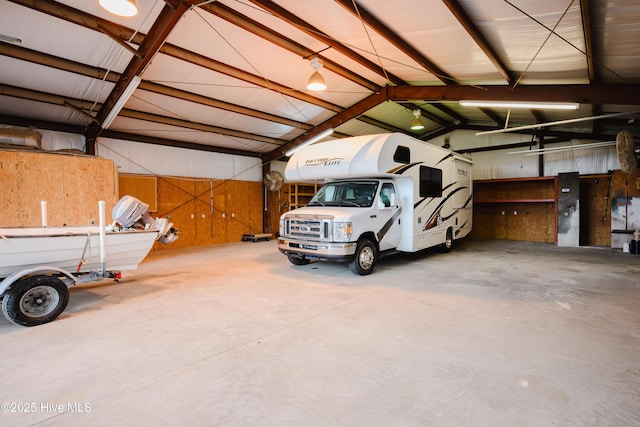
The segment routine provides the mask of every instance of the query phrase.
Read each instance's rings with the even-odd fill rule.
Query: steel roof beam
[[[163,138],[149,136],[109,130],[105,130],[102,134],[103,137],[108,138],[134,141],[149,144],[173,147],[201,151],[219,153],[243,156],[260,158],[261,154],[257,152],[220,147],[213,146]]]
[[[511,86],[515,81],[512,73],[488,41],[482,34],[478,28],[457,0],[443,0],[444,3],[484,53],[494,65],[498,71],[507,82]]]
[[[139,85],[139,89],[220,109],[248,116],[307,130],[314,126],[305,123],[296,121],[216,99],[152,82],[143,80]],[[120,74],[96,67],[90,66],[7,43],[0,42],[0,54],[10,57],[89,77],[114,83],[120,78]]]
[[[499,101],[563,102],[573,102],[586,104],[637,105],[640,98],[640,86],[628,84],[576,84],[574,85],[519,85],[514,88],[507,86],[394,86],[388,87],[389,100],[398,101],[420,100],[445,101],[476,100]]]
[[[594,52],[592,34],[590,3],[590,0],[580,0],[581,13],[583,26],[583,31],[585,42],[585,46],[587,66],[588,76],[590,82],[598,82],[598,77],[595,68]]]
[[[294,139],[288,142],[282,146],[263,156],[264,163],[283,157],[288,150],[296,147],[305,141],[329,129],[334,129],[342,124],[363,114],[367,111],[388,99],[385,88],[360,101],[317,126],[313,129]]]
[[[180,119],[127,109],[123,109],[121,115],[125,117],[196,130],[252,140],[279,146],[287,142],[286,140],[267,137],[261,135],[238,131],[189,121]],[[0,84],[0,95],[40,102],[69,108],[89,111],[94,104],[94,102],[47,93],[39,91]]]
[[[214,2],[201,7],[206,11],[264,39],[302,58],[307,58],[317,53],[283,35],[276,32],[256,21],[238,12],[219,2]],[[345,67],[319,54],[317,56],[323,60],[323,68],[331,71],[351,81],[372,91],[379,90],[380,86],[357,74]]]
[[[395,84],[405,84],[404,80],[388,72],[378,65],[347,47],[307,22],[299,18],[270,0],[249,0],[253,3],[283,20],[299,30],[329,46],[347,57],[386,79]]]
[[[506,86],[486,86],[482,87],[472,86],[389,86],[337,114],[332,118],[322,123],[312,130],[264,156],[268,160],[274,160],[283,156],[288,150],[297,146],[309,138],[326,130],[337,126],[362,114],[366,111],[385,101],[431,100],[436,101],[458,101],[466,99],[484,100],[562,102],[575,102],[592,104],[636,105],[640,95],[640,88],[630,85],[597,85],[520,85],[514,88]]]

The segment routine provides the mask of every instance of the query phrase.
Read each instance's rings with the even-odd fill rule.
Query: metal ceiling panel
[[[413,60],[393,46],[390,42],[373,30],[363,25],[361,21],[336,3],[332,1],[325,1],[315,2],[312,7],[307,3],[291,0],[279,0],[278,4],[306,21],[332,38],[341,42],[371,61],[382,66],[387,71],[394,74],[402,72],[405,76],[399,75],[406,80],[417,80],[434,82],[438,80]]]
[[[274,149],[274,145],[243,138],[235,137],[173,126],[160,123],[151,124],[147,121],[140,120],[123,117],[118,117],[114,123],[117,130],[142,135],[185,142],[201,144],[208,146],[249,151],[266,152]]]
[[[82,126],[86,126],[89,121],[86,117],[65,106],[30,100],[0,95],[0,114],[25,118],[36,120],[42,120],[50,122]]]
[[[390,2],[385,0],[366,0],[359,3],[384,22],[393,30],[428,58],[443,66],[448,73],[456,76],[459,83],[505,83],[491,62],[466,32],[460,30],[460,25],[443,2],[416,2],[412,0],[402,0]],[[394,68],[388,67],[411,84],[432,84],[438,81],[420,66],[415,67],[409,62],[405,62],[406,65],[399,64]]]
[[[626,82],[638,82],[640,75],[640,68],[637,63],[640,56],[640,14],[640,3],[635,0],[616,0],[605,2],[592,2],[592,24],[594,35],[596,52],[600,52],[601,58],[596,65],[598,78],[604,81],[617,83]]]
[[[73,8],[110,21],[111,22],[131,28],[139,32],[146,33],[149,31],[154,21],[158,16],[165,4],[164,0],[141,0],[137,2],[138,14],[132,17],[123,17],[112,14],[99,5],[98,1],[78,0],[64,0],[59,2]]]
[[[540,84],[544,81],[548,84],[587,83],[585,47],[580,6],[579,2],[566,3],[555,0],[542,0],[521,3],[517,8],[502,0],[460,0],[475,22],[510,68],[516,72],[521,84]],[[557,34],[551,34],[550,30],[554,30]]]
[[[276,138],[280,138],[293,132],[295,128],[276,123],[197,104],[183,100],[173,99],[166,96],[138,90],[127,104],[127,108],[159,115],[177,118],[188,121],[233,129],[240,129],[245,132]]]
[[[189,9],[196,1],[140,0],[140,12],[135,18],[118,18],[104,11],[95,0],[0,0],[0,33],[22,41],[0,40],[0,113],[22,126],[30,119],[52,129],[65,125],[77,126],[89,142],[99,140],[102,134],[171,146],[171,139],[190,148],[237,150],[247,153],[261,153],[268,160],[328,127],[335,127],[337,137],[384,131],[399,131],[414,135],[408,128],[414,108],[421,108],[426,128],[420,137],[428,140],[447,130],[485,127],[499,130],[508,119],[509,126],[640,110],[640,68],[636,67],[640,51],[640,0],[597,0],[566,2],[551,0],[445,0],[439,3],[416,0],[319,0],[311,3],[294,0],[224,0]],[[460,94],[486,89],[486,100],[493,93],[520,100],[532,91],[503,91],[517,85],[538,90],[535,97],[579,97],[567,88],[576,83],[586,84],[580,110],[572,112],[484,110],[459,107]],[[637,134],[639,126],[621,119],[553,127],[595,138],[609,137],[625,125]],[[321,72],[329,85],[325,92],[310,92],[304,87],[312,71],[307,55],[317,53],[325,61]],[[103,129],[103,121],[135,76],[143,80],[109,129]],[[100,107],[97,124],[89,120]],[[63,105],[72,99],[73,107]]]
[[[78,99],[94,100],[102,102],[113,86],[113,84],[88,77],[80,76],[60,70],[7,57],[0,57],[0,66],[2,70],[2,83],[18,87],[35,90]],[[52,87],[52,82],[57,83]],[[34,76],[42,76],[35,79]]]
[[[66,21],[48,16],[38,12],[9,2],[5,0],[0,0],[0,33],[9,36],[20,39],[20,46],[64,58],[70,59],[81,63],[113,70],[121,73],[131,59],[131,54],[124,50],[105,35],[95,31],[91,31]]]

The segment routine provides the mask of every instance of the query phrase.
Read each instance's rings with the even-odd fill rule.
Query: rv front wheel
[[[14,283],[2,301],[2,307],[3,313],[7,319],[16,324],[26,326],[34,326],[50,322],[60,315],[66,307],[69,299],[69,291],[67,285],[56,277],[42,275],[25,278]]]
[[[373,271],[377,260],[377,249],[374,243],[368,239],[363,239],[358,242],[354,258],[349,265],[351,270],[354,274],[367,275]]]
[[[453,232],[452,228],[448,228],[446,232],[445,239],[441,246],[442,251],[446,253],[450,252],[452,248],[453,244]]]

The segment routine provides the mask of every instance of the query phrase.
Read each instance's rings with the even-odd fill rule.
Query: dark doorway
[[[592,175],[580,177],[580,246],[599,246],[610,247],[611,243],[610,206],[611,176],[604,174],[602,175]]]

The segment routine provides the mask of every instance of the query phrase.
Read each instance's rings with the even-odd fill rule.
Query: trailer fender
[[[75,285],[77,281],[76,277],[68,271],[57,267],[49,266],[43,266],[41,267],[35,267],[23,270],[13,273],[0,282],[0,296],[3,296],[7,289],[15,282],[26,276],[41,274],[58,273],[63,275],[71,281],[71,286]],[[69,282],[65,278],[65,283]]]

